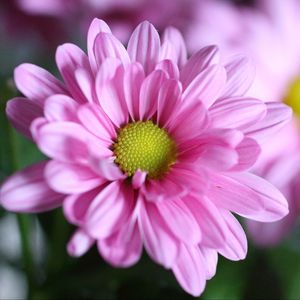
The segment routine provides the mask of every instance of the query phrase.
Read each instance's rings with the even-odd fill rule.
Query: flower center
[[[154,179],[159,179],[166,173],[175,162],[177,152],[175,143],[164,129],[160,128],[151,121],[140,121],[128,124],[120,130],[116,141],[113,145],[113,150],[116,157],[115,163],[118,164],[120,169],[129,176],[131,176],[139,169],[148,173],[148,177]]]
[[[290,106],[293,110],[294,113],[299,117],[300,117],[300,78],[297,78],[290,86],[288,93],[285,99],[285,103]]]

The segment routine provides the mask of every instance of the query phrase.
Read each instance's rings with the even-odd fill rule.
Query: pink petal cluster
[[[297,37],[300,24],[300,3],[296,0],[256,0],[254,7],[238,7],[226,2],[212,0],[199,2],[192,22],[187,34],[188,47],[192,51],[208,43],[214,43],[219,44],[226,56],[235,53],[246,53],[254,62],[256,69],[256,77],[253,84],[247,93],[247,95],[261,98],[265,100],[272,99],[279,101],[284,101],[294,81],[300,78],[300,41]],[[300,212],[300,193],[299,189],[300,161],[300,138],[299,117],[295,115],[293,121],[263,146],[263,154],[254,170],[258,174],[271,182],[283,192],[289,202],[290,214],[282,220],[271,224],[248,222],[250,235],[258,245],[271,246],[280,242],[293,227]],[[216,19],[221,21],[214,23]],[[197,35],[202,37],[197,39]]]
[[[51,159],[26,168],[9,178],[1,187],[0,200],[3,207],[13,212],[40,212],[62,206],[66,219],[78,227],[68,245],[69,254],[76,256],[83,255],[95,242],[102,257],[113,266],[124,267],[131,266],[139,260],[143,247],[154,261],[171,270],[184,290],[195,296],[201,294],[207,280],[215,275],[218,253],[232,260],[244,259],[247,251],[247,240],[243,230],[233,213],[255,220],[269,222],[280,219],[288,213],[287,202],[280,192],[265,180],[248,172],[257,160],[261,150],[259,143],[267,135],[274,132],[291,118],[291,110],[283,104],[275,102],[265,102],[244,95],[253,80],[253,69],[247,58],[238,56],[222,62],[217,47],[211,46],[203,48],[188,59],[184,42],[179,32],[171,27],[166,29],[161,39],[153,26],[147,22],[143,22],[133,31],[126,49],[103,21],[96,19],[91,24],[88,34],[87,54],[73,44],[64,44],[57,49],[56,61],[63,83],[42,68],[29,64],[23,64],[15,69],[15,83],[25,97],[14,98],[7,103],[7,115],[16,129],[34,141],[42,152]],[[162,178],[154,179],[149,177],[146,170],[137,169],[130,178],[119,168],[112,147],[117,138],[119,130],[129,123],[148,120],[164,129],[176,144],[177,152],[176,161]]]

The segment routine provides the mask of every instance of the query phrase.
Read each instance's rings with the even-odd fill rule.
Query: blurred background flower
[[[31,0],[17,0],[18,7],[26,13],[35,16],[51,16],[57,18],[57,21],[63,24],[65,28],[73,29],[73,34],[78,33],[78,28],[81,27],[83,33],[85,34],[91,21],[94,17],[98,17],[110,23],[110,27],[116,36],[124,42],[128,41],[129,36],[133,30],[141,21],[148,20],[155,24],[156,28],[163,29],[167,26],[174,25],[180,29],[186,24],[188,16],[191,12],[190,6],[191,0],[184,1],[180,0],[167,1],[155,0],[128,0],[124,1],[120,0],[113,1],[107,0],[102,1],[92,0],[47,0],[43,1]]]
[[[237,6],[230,2],[214,1],[198,1],[197,15],[187,32],[187,37],[191,51],[200,46],[209,43],[217,43],[223,50],[225,56],[230,56],[235,53],[246,53],[256,65],[256,79],[247,95],[259,97],[267,101],[273,100],[285,102],[294,109],[294,120],[263,147],[263,153],[260,160],[255,167],[255,171],[274,184],[284,193],[289,201],[290,209],[289,215],[281,221],[270,224],[248,222],[249,233],[258,245],[267,246],[272,246],[288,236],[296,223],[300,210],[299,178],[300,172],[300,129],[299,125],[300,81],[300,41],[296,37],[300,22],[300,1],[290,0],[285,1],[275,0],[256,0],[252,6]],[[197,33],[202,38],[194,39]],[[222,22],[211,21],[218,19]]]
[[[100,17],[107,21],[117,36],[126,44],[130,32],[140,21],[147,19],[162,31],[167,25],[174,25],[182,31],[187,41],[190,55],[204,45],[218,44],[224,57],[246,52],[256,65],[257,75],[255,83],[248,93],[252,96],[261,97],[268,101],[284,101],[295,109],[295,118],[265,149],[260,162],[256,167],[256,172],[271,181],[284,192],[290,203],[290,215],[282,221],[271,225],[260,223],[248,224],[249,232],[256,244],[274,247],[268,250],[251,247],[246,261],[235,264],[221,260],[217,276],[210,282],[201,298],[208,299],[298,299],[300,295],[298,280],[300,276],[300,234],[297,219],[299,212],[299,170],[299,137],[297,113],[299,113],[299,41],[298,36],[300,5],[298,0],[267,0],[241,1],[219,0],[133,1],[69,1],[1,0],[0,5],[0,121],[1,125],[0,146],[0,181],[4,179],[14,171],[44,158],[31,143],[22,138],[9,126],[4,113],[6,100],[18,95],[12,80],[13,69],[23,61],[39,64],[57,74],[57,70],[53,64],[55,47],[65,41],[82,43],[89,23],[95,17]],[[188,295],[180,291],[174,279],[151,263],[146,256],[135,268],[127,270],[114,269],[104,263],[98,256],[95,249],[82,258],[75,260],[67,256],[65,246],[72,230],[63,218],[61,212],[57,211],[36,216],[15,215],[0,211],[0,299],[12,298],[49,299],[61,298],[82,299],[152,299],[163,298],[190,299]]]

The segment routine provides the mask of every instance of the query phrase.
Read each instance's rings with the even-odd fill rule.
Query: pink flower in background
[[[16,0],[3,0],[0,4],[0,34],[5,35],[1,44],[3,48],[3,42],[8,43],[12,41],[16,43],[22,43],[22,47],[28,47],[31,43],[31,47],[35,46],[35,48],[43,47],[47,47],[47,48],[55,46],[62,42],[67,32],[64,27],[59,24],[56,19],[51,16],[31,15],[20,9]]]
[[[299,20],[300,12],[298,0],[289,0],[285,1],[277,0],[256,0],[256,7],[241,6],[237,6],[221,0],[212,0],[210,1],[197,1],[193,4],[198,6],[194,10],[194,15],[186,32],[187,43],[189,51],[193,53],[198,49],[208,44],[218,44],[222,49],[222,53],[225,57],[230,56],[234,53],[244,53],[254,62],[256,69],[256,76],[253,84],[248,92],[250,95],[254,94],[266,100],[271,99],[281,101],[282,97],[286,96],[287,88],[291,82],[291,78],[295,79],[299,73],[300,57],[299,58],[300,45],[300,41],[295,38],[299,24]]]
[[[246,95],[262,98],[267,101],[271,99],[285,102],[291,106],[295,113],[294,120],[285,128],[277,134],[263,146],[262,155],[254,170],[258,174],[274,184],[284,193],[289,202],[290,211],[289,215],[279,222],[269,224],[253,222],[248,222],[250,233],[256,243],[267,246],[271,246],[281,241],[294,225],[300,212],[300,193],[298,180],[300,173],[300,139],[299,124],[300,102],[300,40],[297,38],[300,24],[300,3],[296,0],[257,0],[254,7],[235,6],[221,1],[208,1],[198,2],[198,8],[188,32],[187,39],[189,47],[192,51],[208,43],[214,43],[219,44],[226,56],[236,53],[246,53],[256,65],[256,79]]]
[[[85,33],[91,20],[96,16],[101,18],[110,23],[110,27],[115,35],[124,42],[127,42],[133,29],[142,21],[147,20],[151,21],[157,27],[162,30],[168,26],[173,25],[183,30],[192,11],[191,6],[192,0],[174,0],[170,1],[158,0],[115,0],[117,1],[105,0],[98,1],[92,0],[17,0],[19,8],[29,15],[38,16],[47,16],[55,17],[57,21],[72,31],[72,27],[78,29],[78,22]]]
[[[76,256],[83,255],[96,242],[103,259],[114,266],[129,267],[139,260],[143,246],[154,261],[172,270],[183,289],[195,296],[202,293],[206,280],[215,275],[218,253],[232,260],[244,259],[247,251],[247,243],[244,231],[232,213],[259,221],[271,222],[282,218],[288,213],[287,203],[281,193],[264,179],[247,172],[257,160],[261,150],[259,143],[286,123],[291,117],[291,109],[280,103],[263,101],[243,96],[253,81],[253,69],[246,58],[239,55],[221,63],[218,49],[213,46],[205,47],[188,59],[184,42],[179,32],[171,27],[166,29],[161,40],[153,25],[147,22],[141,23],[132,34],[126,49],[102,20],[94,19],[88,33],[88,56],[74,44],[64,44],[57,49],[56,61],[64,82],[61,82],[45,70],[30,64],[20,65],[15,71],[15,83],[24,96],[9,100],[6,113],[16,129],[33,140],[50,159],[26,168],[9,178],[1,188],[0,197],[2,206],[13,212],[39,212],[62,206],[67,220],[78,227],[68,245],[69,254]]]
[[[58,45],[64,41],[67,34],[67,29],[52,16],[42,16],[38,15],[34,16],[28,14],[20,9],[17,5],[15,0],[2,0],[0,3],[0,54],[1,60],[0,76],[8,79],[8,74],[11,74],[12,68],[16,66],[26,59],[27,61],[30,58],[37,62],[41,57],[45,61],[48,57],[49,50],[54,51]]]

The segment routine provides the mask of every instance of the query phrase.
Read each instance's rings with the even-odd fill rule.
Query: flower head
[[[17,129],[34,140],[42,152],[50,157],[50,161],[37,164],[15,174],[2,185],[0,197],[2,205],[11,211],[36,212],[62,206],[67,219],[78,228],[68,245],[69,254],[77,256],[82,255],[96,242],[103,258],[114,266],[128,267],[139,260],[143,245],[152,259],[172,271],[183,288],[193,295],[199,295],[204,289],[206,280],[214,275],[217,262],[217,252],[232,260],[244,259],[247,249],[245,233],[231,212],[259,221],[273,221],[282,218],[288,211],[286,200],[272,185],[247,171],[256,161],[260,152],[259,140],[285,123],[291,116],[290,109],[280,103],[266,103],[243,95],[252,82],[251,66],[246,58],[238,56],[225,63],[220,63],[218,49],[213,46],[205,47],[188,59],[182,37],[175,28],[167,28],[161,40],[153,25],[147,22],[141,23],[132,34],[127,49],[117,40],[103,21],[96,19],[91,24],[88,35],[88,56],[73,44],[59,46],[56,56],[57,64],[64,81],[60,82],[46,71],[33,65],[25,64],[15,69],[15,80],[19,90],[27,97],[11,99],[7,107],[8,116]]]

